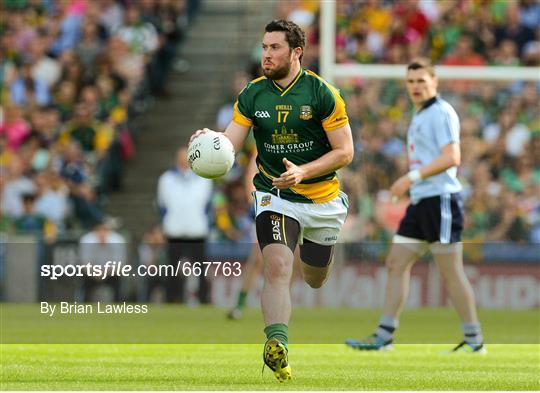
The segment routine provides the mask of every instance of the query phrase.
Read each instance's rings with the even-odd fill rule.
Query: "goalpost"
[[[321,76],[331,83],[340,77],[364,77],[374,79],[401,79],[405,77],[406,64],[391,65],[379,64],[339,64],[335,63],[336,11],[336,0],[322,0],[321,4],[320,25],[320,54]],[[536,67],[490,66],[444,66],[436,65],[435,70],[439,79],[493,80],[519,80],[540,81],[540,69]]]

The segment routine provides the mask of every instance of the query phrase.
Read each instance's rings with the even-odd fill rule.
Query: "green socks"
[[[288,325],[281,323],[275,323],[277,324],[272,324],[268,326],[264,329],[267,339],[275,338],[279,340],[288,350]]]
[[[238,296],[237,304],[237,308],[239,309],[243,309],[245,307],[247,299],[247,292],[243,291],[241,291]]]

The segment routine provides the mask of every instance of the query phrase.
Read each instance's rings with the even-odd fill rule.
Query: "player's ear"
[[[303,49],[301,47],[297,47],[293,49],[293,55],[295,60],[300,59],[303,53]]]

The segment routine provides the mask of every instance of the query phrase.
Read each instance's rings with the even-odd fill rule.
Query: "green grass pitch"
[[[459,341],[459,326],[452,310],[440,309],[408,310],[405,314],[395,350],[388,353],[358,352],[340,344],[344,338],[368,333],[377,319],[378,312],[373,310],[294,310],[291,325],[290,361],[293,371],[293,381],[279,384],[268,369],[262,374],[262,322],[259,310],[249,310],[243,321],[225,321],[224,311],[208,308],[191,309],[171,306],[156,310],[153,321],[149,319],[146,325],[152,335],[160,334],[160,325],[169,330],[174,324],[158,323],[172,312],[182,317],[175,323],[182,335],[191,333],[191,342],[196,342],[196,330],[212,332],[214,344],[203,334],[198,344],[35,344],[49,341],[27,336],[26,344],[5,342],[23,342],[23,338],[12,335],[15,327],[23,325],[24,320],[6,319],[6,315],[17,314],[10,306],[2,305],[2,327],[4,332],[0,349],[1,375],[1,390],[338,390],[540,390],[540,346],[538,342],[538,311],[481,311],[488,344],[488,355],[450,355],[443,352]],[[58,334],[67,342],[76,342],[76,333],[68,326]],[[190,342],[187,337],[182,341],[169,334],[167,342]],[[316,344],[317,331],[321,332],[321,344]],[[242,345],[238,343],[238,336],[247,338]],[[424,340],[439,344],[418,344]],[[518,334],[521,340],[508,340]],[[100,327],[89,323],[92,330]],[[117,329],[122,330],[126,327],[119,324]],[[145,327],[133,325],[133,329]]]

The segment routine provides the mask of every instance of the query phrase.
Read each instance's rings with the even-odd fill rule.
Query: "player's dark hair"
[[[291,49],[297,48],[298,47],[302,48],[302,53],[299,58],[300,62],[302,61],[303,53],[305,46],[305,34],[303,30],[296,24],[294,22],[281,19],[277,20],[273,20],[265,26],[265,33],[276,32],[285,32],[285,38],[289,45]]]
[[[431,62],[428,58],[420,57],[416,58],[408,64],[407,71],[409,70],[426,69],[431,76],[435,78],[435,71],[433,66]]]

